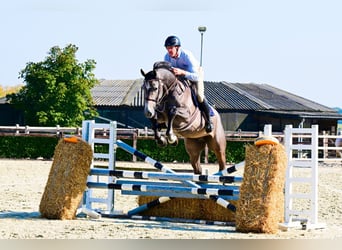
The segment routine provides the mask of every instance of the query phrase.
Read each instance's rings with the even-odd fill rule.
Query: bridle
[[[155,99],[145,96],[145,100],[155,102],[158,107],[169,94],[171,92],[172,92],[177,83],[177,80],[179,80],[175,77],[174,81],[168,86],[164,84],[160,78],[156,78],[148,80],[145,80],[145,82],[143,86],[145,89],[146,91],[146,82],[158,81],[158,91]],[[161,97],[160,98],[160,93],[161,89],[163,89]],[[150,87],[152,84],[149,83]]]

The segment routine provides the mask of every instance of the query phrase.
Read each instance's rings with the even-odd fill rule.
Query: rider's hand
[[[187,72],[179,68],[172,68],[173,72],[176,76],[184,76],[186,73]]]

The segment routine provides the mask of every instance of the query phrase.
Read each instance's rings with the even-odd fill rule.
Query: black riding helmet
[[[180,39],[176,36],[173,35],[168,37],[167,38],[165,41],[164,47],[165,45],[165,47],[172,46],[181,46],[181,44]]]

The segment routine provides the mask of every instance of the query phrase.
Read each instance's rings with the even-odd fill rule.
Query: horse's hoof
[[[166,147],[168,143],[167,142],[167,141],[165,137],[161,137],[160,139],[156,140],[157,145],[160,147]]]
[[[170,135],[168,138],[168,143],[171,145],[176,143],[177,144],[178,144],[178,140],[177,136],[173,135]]]
[[[172,146],[175,147],[178,145],[178,139],[174,142],[169,144]]]

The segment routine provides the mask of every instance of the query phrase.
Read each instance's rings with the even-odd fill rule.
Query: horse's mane
[[[176,77],[175,76],[172,70],[172,64],[166,61],[157,61],[159,62],[155,62],[153,66],[153,70],[149,72],[145,75],[145,80],[149,80],[157,78],[162,78],[166,80],[166,78],[167,80],[169,75],[164,73],[168,73],[174,77]],[[159,72],[161,73],[158,73]]]
[[[168,78],[168,74],[164,74],[168,72],[170,74],[174,77],[176,77],[175,76],[172,70],[172,66],[170,62],[164,61],[158,61],[153,64],[153,70],[149,72],[145,75],[145,79],[153,79],[157,77],[166,79]],[[161,73],[158,73],[159,72]]]
[[[166,69],[172,72],[172,66],[170,62],[164,61],[157,61],[159,62],[155,62],[153,66],[153,70],[162,69],[160,68],[165,69]]]

